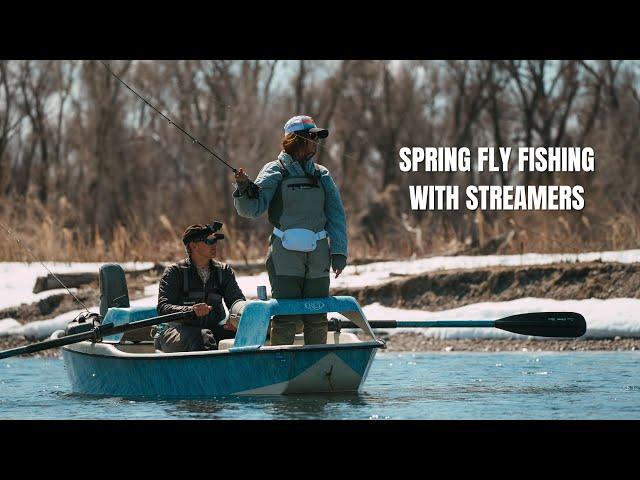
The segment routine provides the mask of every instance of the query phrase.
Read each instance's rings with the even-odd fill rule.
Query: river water
[[[135,399],[114,397],[93,397],[71,393],[62,358],[14,358],[0,361],[0,419],[378,419],[640,419],[640,352],[507,352],[503,353],[433,352],[382,352],[377,355],[361,392],[357,394],[308,395],[255,397],[224,397],[202,400]]]

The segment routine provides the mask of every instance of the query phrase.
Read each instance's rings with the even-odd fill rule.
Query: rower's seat
[[[126,308],[130,307],[130,303],[125,273],[122,267],[119,264],[111,263],[101,265],[99,272],[100,304],[100,315],[104,318],[107,313],[108,309],[113,307]],[[128,331],[123,334],[121,341],[127,341],[138,342],[151,340],[151,327],[144,327],[139,329]]]
[[[129,308],[130,304],[126,279],[124,270],[120,265],[112,263],[104,264],[100,267],[99,272],[100,304],[100,315],[104,318],[109,308],[114,307]]]

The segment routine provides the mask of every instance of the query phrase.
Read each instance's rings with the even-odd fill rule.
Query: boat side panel
[[[376,348],[363,348],[336,350],[332,349],[300,351],[288,350],[241,354],[157,359],[151,358],[127,358],[92,355],[62,348],[63,357],[74,391],[87,394],[129,396],[205,397],[250,392],[268,387],[269,393],[282,393],[330,391],[357,391]]]

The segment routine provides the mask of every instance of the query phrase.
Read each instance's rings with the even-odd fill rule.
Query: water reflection
[[[323,394],[250,396],[228,396],[204,399],[169,401],[162,402],[164,409],[169,416],[179,418],[210,419],[228,418],[237,419],[324,419],[335,416],[336,411],[348,411],[367,404],[366,395],[350,393]]]

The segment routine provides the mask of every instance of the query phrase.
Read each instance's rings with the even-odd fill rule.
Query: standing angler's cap
[[[304,115],[295,116],[288,120],[284,126],[285,133],[291,133],[304,130],[312,132],[317,134],[319,138],[326,138],[329,133],[327,129],[319,128],[317,127],[315,122],[312,117]]]

